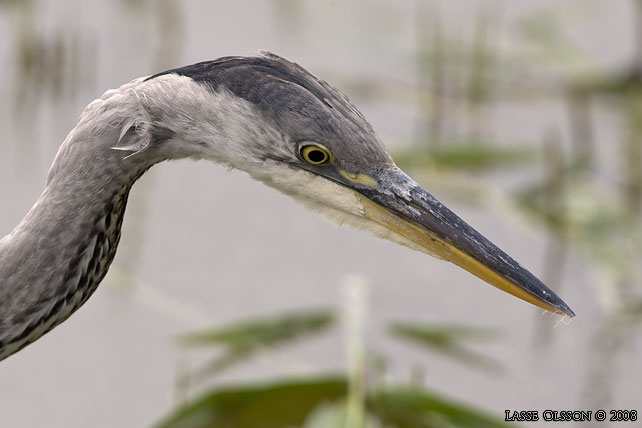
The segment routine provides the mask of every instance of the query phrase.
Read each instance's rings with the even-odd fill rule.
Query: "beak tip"
[[[566,305],[565,305],[563,309],[563,315],[564,315],[570,318],[574,318],[576,315],[572,309]]]
[[[574,311],[563,301],[560,299],[551,305],[555,308],[555,312],[563,316],[570,318],[574,318],[576,315]]]

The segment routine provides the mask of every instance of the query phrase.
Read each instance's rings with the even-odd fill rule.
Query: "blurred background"
[[[634,0],[368,0],[342,1],[2,0],[0,4],[0,236],[10,232],[39,196],[52,158],[85,106],[109,88],[169,68],[227,55],[251,55],[264,48],[297,62],[345,92],[371,122],[401,167],[452,209],[555,289],[579,316],[570,321],[544,312],[493,288],[456,267],[359,232],[333,227],[273,190],[251,181],[246,175],[203,162],[180,161],[157,165],[133,187],[117,259],[97,293],[69,320],[21,352],[0,363],[0,414],[5,427],[324,427],[339,426],[398,427],[500,426],[505,410],[642,410],[642,335],[642,223],[642,3]]]

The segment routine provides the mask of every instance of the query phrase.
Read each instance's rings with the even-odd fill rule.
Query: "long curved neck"
[[[104,277],[115,254],[127,198],[132,185],[151,166],[163,160],[188,157],[211,160],[239,168],[261,145],[261,139],[279,142],[282,134],[263,123],[262,117],[248,102],[224,90],[214,93],[208,85],[199,84],[189,77],[167,74],[151,79],[140,78],[106,93],[87,107],[61,147],[49,173],[46,187],[39,200],[13,232],[0,241],[0,360],[23,348],[63,321],[85,302]],[[272,151],[279,152],[278,146],[272,145]]]
[[[0,240],[0,360],[23,348],[66,319],[88,299],[106,274],[115,254],[128,195],[132,185],[157,159],[142,156],[126,158],[127,154],[110,148],[118,141],[121,123],[107,120],[104,126],[96,126],[89,116],[71,132],[61,148],[51,169],[46,188],[35,205],[12,233]]]

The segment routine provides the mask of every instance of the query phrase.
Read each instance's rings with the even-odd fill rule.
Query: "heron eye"
[[[300,153],[304,160],[311,164],[316,165],[320,165],[326,163],[330,158],[330,154],[328,150],[322,147],[315,145],[307,145],[300,148]]]

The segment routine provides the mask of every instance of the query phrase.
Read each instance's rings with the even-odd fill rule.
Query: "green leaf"
[[[193,379],[197,378],[201,379],[208,375],[214,375],[266,348],[284,344],[303,336],[319,332],[331,325],[334,320],[332,312],[328,310],[310,310],[305,312],[293,313],[270,318],[258,319],[220,328],[182,335],[178,340],[185,346],[222,346],[224,353],[190,376]]]
[[[293,339],[302,335],[317,332],[329,326],[334,320],[331,310],[312,310],[310,311],[281,315],[277,317],[253,320],[221,328],[182,335],[179,339],[184,346],[203,346],[220,345],[237,350],[245,350],[252,349],[258,346],[272,345]]]
[[[494,360],[466,348],[461,342],[468,341],[487,341],[496,339],[499,335],[497,330],[493,329],[456,325],[420,325],[409,323],[398,323],[391,324],[391,333],[398,337],[415,343],[439,353],[443,354],[460,362],[477,367],[496,371],[501,369],[501,364]]]
[[[502,421],[483,411],[448,399],[437,393],[413,388],[386,388],[372,395],[369,400],[368,407],[371,413],[377,416],[387,426],[398,428],[497,428],[506,426]]]
[[[532,163],[537,155],[537,151],[511,147],[501,147],[485,142],[468,142],[464,143],[445,143],[435,147],[425,148],[412,148],[407,150],[395,152],[394,157],[397,164],[402,168],[424,168],[436,167],[470,169],[491,169],[503,167],[515,167]]]
[[[314,408],[306,418],[302,428],[383,428],[383,426],[375,416],[371,414],[366,414],[363,426],[355,427],[350,427],[346,426],[348,416],[347,401],[339,401],[331,403],[324,403]]]
[[[312,380],[282,382],[264,386],[252,386],[213,391],[180,409],[156,426],[156,428],[290,428],[301,426],[309,413],[318,405],[336,401],[344,397],[347,390],[346,380],[340,377],[324,377]]]
[[[343,426],[337,423],[345,418],[345,398],[347,391],[347,381],[341,377],[324,377],[315,379],[280,382],[268,385],[231,388],[212,391],[176,411],[154,428],[292,428],[296,427],[333,428]],[[368,396],[366,427],[411,428],[492,428],[504,426],[500,420],[480,410],[444,397],[438,393],[414,388],[382,388]]]

